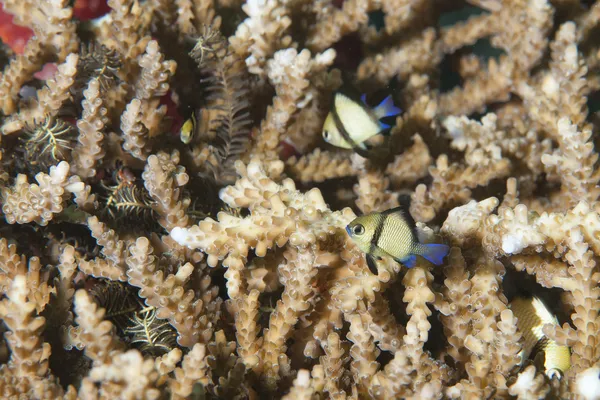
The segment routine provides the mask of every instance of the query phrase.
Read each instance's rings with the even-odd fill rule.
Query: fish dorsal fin
[[[349,110],[349,111],[353,117],[358,116],[362,114],[364,118],[365,117],[371,119],[374,123],[378,123],[377,118],[368,105],[360,100],[352,97],[341,92],[336,92],[334,101],[334,105],[337,110],[345,108]]]
[[[384,211],[383,214],[400,216],[407,223],[410,228],[413,235],[413,239],[416,243],[418,240],[418,234],[417,230],[416,223],[411,215],[409,210],[410,202],[403,201],[398,207]]]
[[[411,203],[412,199],[411,200],[411,195],[406,193],[402,193],[404,194],[399,194],[397,198],[399,203],[399,206],[404,208],[404,209],[408,211],[410,208]]]
[[[543,324],[550,324],[559,325],[558,320],[556,316],[551,313],[551,312],[541,299],[536,296],[532,297],[532,304],[535,310],[536,314]]]

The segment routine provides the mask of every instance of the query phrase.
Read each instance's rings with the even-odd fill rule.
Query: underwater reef
[[[597,147],[600,143],[600,0],[107,0],[2,0],[2,19],[26,34],[18,39],[4,23],[0,29],[0,205],[0,398],[13,399],[600,399],[600,172]],[[380,252],[372,258],[368,241],[358,246],[347,228],[357,217],[401,207],[418,241],[450,248],[438,266],[419,256],[408,263]],[[360,148],[340,148],[323,139],[325,120],[334,112],[337,128],[356,127],[333,100],[341,92],[367,96],[357,109],[368,110],[390,96],[399,111]]]

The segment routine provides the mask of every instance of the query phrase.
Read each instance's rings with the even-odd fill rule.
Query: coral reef
[[[538,399],[547,398],[600,399],[600,171],[595,146],[600,143],[600,1],[500,0],[435,1],[429,0],[296,0],[112,0],[104,1],[4,0],[2,16],[30,35],[21,43],[2,28],[0,91],[0,397],[42,399],[275,399]],[[386,257],[377,261],[375,276],[344,227],[358,215],[393,208],[408,198],[422,240],[451,245],[443,266],[437,267],[421,259],[410,269]],[[402,109],[391,129],[374,140],[375,151],[369,158],[325,144],[320,132],[336,90],[349,87],[366,95],[370,105],[390,94]],[[543,324],[538,335],[570,350],[570,368],[555,374],[544,369],[544,351],[523,352],[525,341],[510,303],[518,297],[540,297],[560,322]]]

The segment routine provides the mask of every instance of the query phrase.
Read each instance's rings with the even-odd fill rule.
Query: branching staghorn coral
[[[20,173],[12,187],[6,188],[2,191],[3,205],[2,210],[9,224],[35,222],[41,225],[46,225],[53,219],[54,215],[61,212],[65,203],[71,194],[85,194],[85,186],[78,176],[68,176],[69,164],[64,161],[50,168],[49,175],[41,172],[36,175],[37,184],[29,184],[26,175]]]
[[[45,63],[54,61],[61,63],[65,60],[68,54],[76,49],[78,45],[78,39],[75,32],[76,25],[72,18],[73,9],[67,0],[60,0],[39,2],[29,1],[16,1],[10,0],[3,3],[3,8],[15,16],[14,24],[31,28],[35,36],[26,44],[24,53],[13,58],[4,72],[0,80],[0,85],[2,92],[2,111],[6,116],[18,110],[18,103],[17,98],[22,86],[33,77],[34,73],[39,71]],[[65,90],[58,90],[61,95]]]
[[[306,1],[254,0],[107,0],[108,14],[89,20],[79,18],[80,1],[4,1],[4,10],[34,32],[21,53],[7,53],[0,78],[0,193],[0,317],[4,323],[0,343],[0,390],[3,397],[84,399],[91,398],[373,399],[598,398],[600,303],[598,169],[597,143],[600,52],[594,39],[600,31],[599,2],[528,0],[447,2],[382,0]],[[409,205],[421,241],[450,244],[451,250],[440,267],[420,259],[412,270],[386,256],[376,262],[377,275],[370,272],[364,256],[344,230],[357,215]],[[375,151],[368,158],[324,143],[320,135],[335,91],[342,88],[366,93],[370,105],[390,94],[401,109],[390,130],[372,139]],[[570,347],[570,368],[557,375],[549,372],[540,353],[523,358],[524,336],[511,301],[516,297],[541,297],[560,322],[536,327],[549,341]],[[185,140],[179,128],[194,114],[195,126]]]
[[[234,36],[230,38],[231,47],[238,57],[245,61],[249,71],[264,78],[266,62],[278,49],[291,47],[292,38],[285,33],[292,22],[287,14],[288,10],[285,4],[277,0],[251,0],[241,7],[248,16],[237,28]]]
[[[59,111],[62,105],[71,98],[70,88],[74,83],[77,70],[78,58],[78,54],[70,53],[64,62],[57,67],[57,72],[53,78],[47,81],[45,87],[38,92],[36,97],[27,108],[22,109],[18,114],[14,114],[12,118],[8,118],[8,121],[4,121],[2,128],[2,134],[9,134],[40,121],[47,116],[55,116]]]

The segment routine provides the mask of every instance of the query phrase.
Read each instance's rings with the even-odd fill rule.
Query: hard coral
[[[0,86],[0,194],[0,317],[4,323],[0,345],[0,393],[7,398],[165,398],[406,399],[559,398],[598,399],[600,359],[600,202],[597,142],[600,80],[600,1],[476,0],[447,2],[382,0],[310,1],[250,0],[189,0],[27,1],[5,0],[2,13],[32,35],[19,45],[2,24],[0,35],[13,49],[2,47]],[[376,262],[377,274],[371,273],[364,256],[344,230],[357,215],[408,205],[422,242],[445,242],[452,247],[442,266],[435,267],[420,258],[411,270],[386,256]],[[343,86],[367,92],[369,103],[390,94],[403,110],[390,130],[374,139],[372,158],[324,144],[320,134],[335,91]],[[557,374],[548,370],[553,357],[537,353],[524,360],[524,333],[513,298],[542,298],[559,322],[532,327],[545,340],[570,349],[570,368]]]

